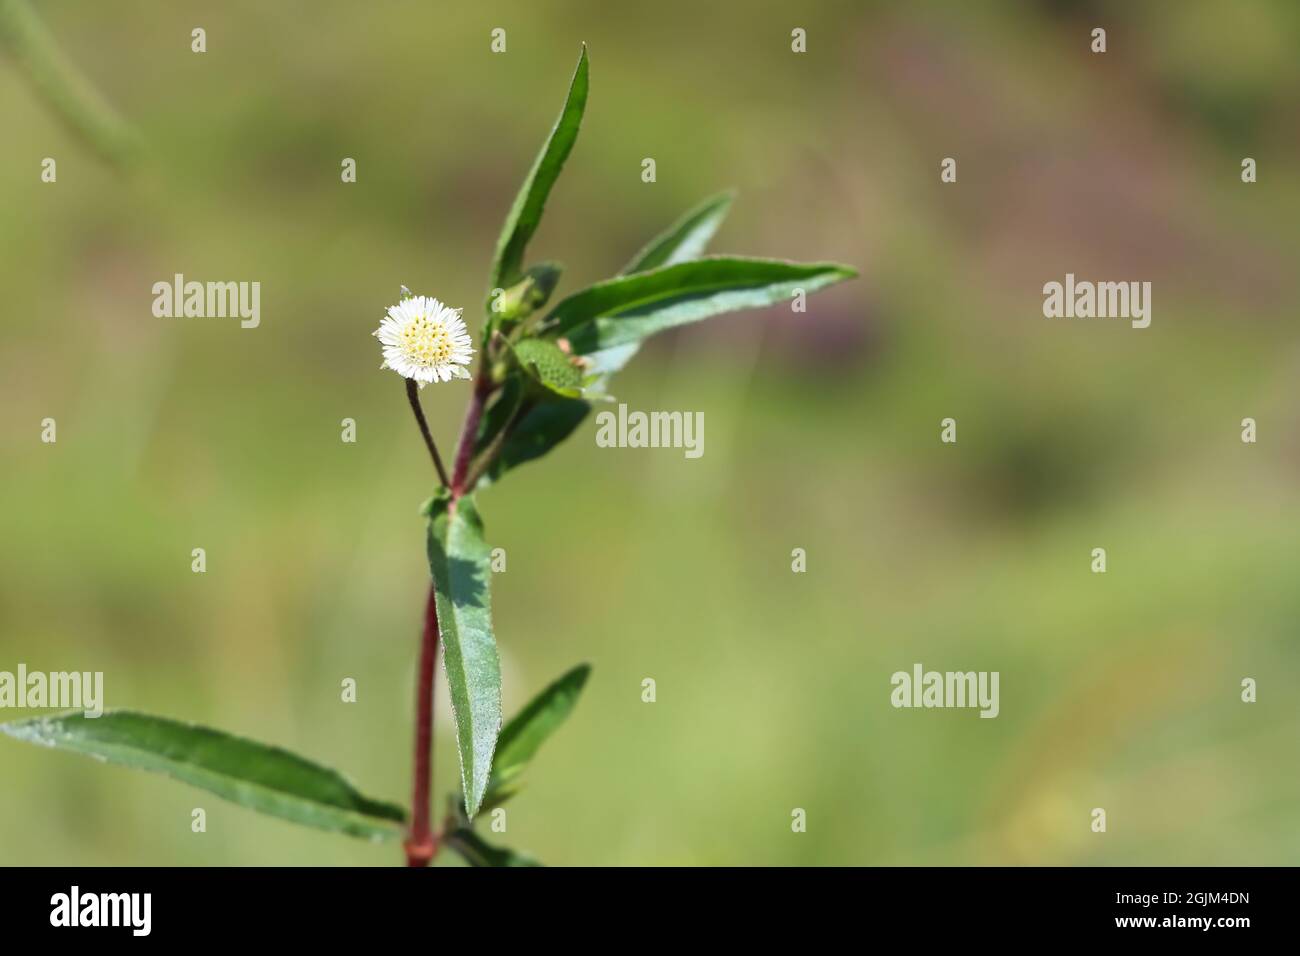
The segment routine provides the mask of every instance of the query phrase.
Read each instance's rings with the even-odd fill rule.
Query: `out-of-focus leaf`
[[[492,757],[501,723],[499,658],[492,626],[489,594],[490,552],[483,535],[483,525],[471,495],[452,502],[444,490],[429,505],[428,557],[434,586],[444,665],[456,727],[466,814],[471,820],[481,804],[490,774]]]
[[[62,120],[105,160],[120,167],[128,167],[137,161],[141,152],[138,134],[126,124],[78,69],[74,58],[65,56],[26,0],[0,0],[0,48],[7,48],[11,58],[28,74],[33,86]]]
[[[728,212],[734,197],[734,193],[726,192],[709,198],[689,211],[667,229],[649,242],[620,273],[625,275],[649,270],[697,258],[702,254]]]
[[[129,711],[111,711],[92,719],[79,712],[0,724],[0,730],[17,739],[74,752],[131,768],[163,773],[247,808],[312,827],[377,840],[401,837],[405,813],[400,807],[367,798],[356,791],[341,774],[279,748],[258,743],[217,730]]]

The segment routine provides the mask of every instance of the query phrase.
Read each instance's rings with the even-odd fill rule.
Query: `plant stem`
[[[453,499],[461,497],[466,490],[466,479],[481,419],[487,399],[493,390],[493,386],[484,366],[480,368],[458,443],[452,481],[450,485]]]
[[[423,412],[419,399],[417,383],[411,379],[405,379],[406,389],[408,399],[418,424],[423,438],[431,456],[440,480],[444,487],[452,487]]]
[[[413,769],[411,825],[405,847],[408,867],[426,867],[437,854],[439,839],[430,829],[430,809],[432,782],[433,703],[439,630],[436,602],[436,588],[431,581],[426,607],[417,688],[415,742]],[[406,381],[408,398],[443,485],[451,490],[452,498],[450,506],[453,510],[465,487],[465,481],[485,404],[494,388],[484,363],[476,380],[457,448],[453,481],[449,481],[422,411],[415,381]]]
[[[405,846],[408,867],[426,867],[437,853],[437,842],[430,829],[430,809],[432,778],[433,712],[436,663],[439,635],[435,590],[431,584],[426,607],[417,688],[415,742],[413,770],[411,826]]]
[[[512,413],[510,418],[500,431],[471,466],[464,483],[467,488],[473,488],[495,459],[516,425],[533,406],[533,402],[521,401]]]

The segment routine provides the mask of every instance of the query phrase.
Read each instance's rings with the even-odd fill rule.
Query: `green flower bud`
[[[546,303],[557,284],[562,271],[560,266],[554,263],[542,263],[527,270],[519,282],[502,291],[494,297],[491,308],[494,315],[502,321],[507,322],[521,321]]]

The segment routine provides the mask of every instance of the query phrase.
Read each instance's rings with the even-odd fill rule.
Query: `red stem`
[[[465,483],[477,436],[479,425],[487,399],[492,391],[492,384],[489,376],[482,369],[477,379],[458,442],[451,483],[451,493],[453,498],[460,498],[466,490]]]
[[[405,846],[408,867],[423,867],[429,864],[438,851],[438,839],[430,827],[433,737],[432,732],[435,677],[439,629],[436,604],[436,590],[431,582],[426,608],[417,691],[417,705],[413,779],[411,827]],[[490,378],[482,368],[476,381],[458,444],[452,480],[448,483],[427,430],[416,394],[410,389],[411,404],[444,483],[450,486],[453,509],[457,499],[462,496],[484,407],[493,389]]]
[[[465,411],[465,425],[460,430],[460,440],[456,446],[456,461],[451,472],[451,498],[458,498],[465,493],[465,476],[469,471],[469,462],[474,456],[474,442],[478,437],[478,423],[484,414],[484,407],[491,392],[491,379],[481,370],[474,384],[474,392]]]
[[[430,828],[430,811],[433,737],[432,732],[435,678],[439,631],[436,605],[435,590],[431,584],[426,606],[416,701],[416,734],[414,757],[412,811],[410,833],[405,846],[408,867],[426,867],[437,853],[437,842]]]

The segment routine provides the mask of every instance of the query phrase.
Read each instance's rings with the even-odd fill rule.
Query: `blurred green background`
[[[499,841],[559,864],[1287,864],[1300,852],[1297,733],[1300,424],[1298,328],[1300,5],[1278,2],[745,3],[49,3],[33,5],[64,53],[140,135],[140,163],[119,173],[64,124],[8,55],[0,63],[3,331],[0,365],[0,669],[104,670],[107,704],[190,719],[289,747],[344,771],[370,795],[407,802],[415,657],[427,577],[418,507],[434,484],[397,375],[383,371],[371,331],[402,283],[465,308],[475,333],[496,231],[557,110],[582,41],[590,45],[592,90],[584,128],[528,257],[566,263],[561,295],[615,272],[644,240],[708,193],[734,186],[740,195],[713,251],[846,261],[863,277],[811,298],[809,311],[733,315],[656,340],[613,386],[632,408],[704,411],[706,452],[597,449],[591,419],[567,445],[480,496],[490,541],[509,555],[492,585],[508,712],[580,659],[595,669],[578,711],[535,760]],[[0,862],[11,864],[396,864],[402,852],[264,818],[174,782],[0,739]],[[999,670],[1002,714],[891,708],[889,675],[916,662],[937,670]],[[1153,282],[1153,322],[1044,320],[1041,287],[1064,277]],[[192,279],[261,281],[262,323],[152,317],[150,286],[179,272]],[[423,393],[435,432],[448,455],[469,388],[451,383]],[[436,790],[458,780],[445,689],[440,687]],[[939,444],[940,419],[958,419],[958,444]],[[1091,548],[1108,548],[1109,572],[1089,573]],[[1089,30],[1107,28],[1109,52],[1089,53]],[[1091,808],[1107,808],[1109,832],[1089,832]],[[1239,181],[1243,156],[1259,161],[1259,183]],[[489,52],[491,28],[507,29],[508,53]],[[1245,416],[1259,421],[1258,445],[1239,441]],[[58,420],[58,444],[40,443],[42,418]],[[939,163],[957,158],[958,183],[940,184]],[[357,159],[358,183],[340,183],[341,158]],[[45,156],[57,158],[58,184],[39,182]],[[190,833],[194,806],[208,810],[207,834]],[[808,573],[790,573],[793,547],[807,549]],[[358,703],[340,702],[342,678],[358,680]],[[190,52],[192,27],[206,28],[208,53]],[[790,52],[792,28],[807,29],[808,53]],[[357,419],[358,443],[340,442],[342,418]],[[1259,680],[1258,703],[1239,701],[1246,676]],[[190,572],[193,547],[207,549],[208,573]],[[641,182],[642,158],[656,158],[658,182]],[[790,832],[794,807],[807,810],[807,833]],[[657,703],[641,703],[643,678],[657,680]]]

